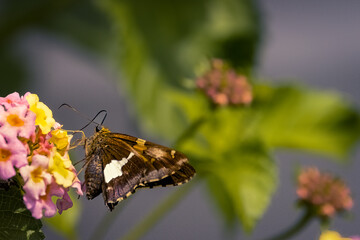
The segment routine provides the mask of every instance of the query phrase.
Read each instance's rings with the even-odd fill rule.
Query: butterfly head
[[[108,137],[107,136],[107,133],[110,133],[110,130],[107,128],[101,125],[98,125],[95,129],[95,133],[90,137],[85,139],[85,145],[84,143],[85,151],[86,155],[90,154],[95,149],[99,146],[97,145],[102,142],[104,138]]]

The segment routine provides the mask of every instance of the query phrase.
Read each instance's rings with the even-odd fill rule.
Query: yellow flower
[[[49,141],[55,144],[58,150],[62,150],[67,148],[68,145],[71,138],[67,133],[67,131],[65,130],[60,129],[56,129],[56,130],[51,131],[51,136],[52,136]]]
[[[28,101],[30,108],[30,110],[36,114],[36,117],[35,124],[39,126],[43,134],[46,134],[50,132],[51,128],[55,123],[55,121],[52,115],[52,111],[43,103],[39,101],[39,97],[35,94],[28,94],[30,95],[26,95],[26,100]]]
[[[55,151],[53,156],[50,158],[49,165],[49,172],[54,176],[56,183],[65,187],[65,188],[70,187],[73,183],[74,178],[75,180],[76,175],[72,164],[69,158],[65,158],[60,155],[61,154]]]
[[[351,238],[342,238],[340,234],[338,232],[334,231],[327,231],[323,232],[319,238],[319,240],[351,240]]]

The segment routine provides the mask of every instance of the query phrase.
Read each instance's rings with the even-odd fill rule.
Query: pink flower
[[[11,108],[11,107],[15,107],[21,105],[27,106],[28,107],[29,105],[25,97],[28,93],[27,92],[24,96],[20,97],[19,93],[15,92],[6,96],[5,98],[1,97],[0,98],[0,105],[3,105],[7,110]]]
[[[31,212],[33,217],[39,219],[43,217],[43,215],[46,217],[50,217],[56,214],[56,209],[57,209],[55,205],[52,201],[51,197],[54,196],[62,197],[64,195],[65,191],[63,188],[58,185],[57,185],[54,180],[50,185],[47,185],[46,189],[46,193],[43,195],[38,199],[34,199],[31,195],[25,194],[23,198],[24,202],[26,206]]]
[[[251,85],[248,83],[248,79],[243,75],[237,74],[234,69],[231,69],[223,60],[217,59],[213,59],[211,63],[211,68],[203,75],[196,80],[196,84],[198,88],[205,92],[205,93],[212,101],[214,104],[222,106],[228,105],[251,104],[253,97]]]
[[[33,217],[40,219],[44,216],[49,217],[55,215],[58,207],[59,213],[69,208],[73,205],[68,193],[70,187],[75,188],[79,195],[83,195],[80,182],[77,176],[76,171],[69,158],[68,152],[71,139],[66,130],[61,129],[62,126],[53,119],[52,112],[44,103],[40,102],[37,95],[28,93],[21,97],[17,92],[8,95],[4,98],[0,97],[0,179],[6,180],[16,175],[21,175],[24,181],[22,188],[25,192],[23,198],[25,205],[32,213]],[[59,197],[55,205],[52,199],[53,195]],[[18,173],[15,169],[19,169]]]
[[[45,156],[50,156],[53,150],[54,146],[54,144],[50,143],[48,138],[50,138],[50,136],[48,135],[39,134],[39,137],[35,140],[39,146],[38,148],[34,150],[34,153],[38,154],[47,155]],[[40,129],[39,131],[41,131]]]
[[[76,176],[71,187],[76,189],[76,193],[81,196],[83,195],[83,191],[81,182],[80,181],[77,176]],[[73,171],[76,173],[75,167]]]
[[[62,198],[57,200],[56,205],[58,209],[59,214],[62,214],[63,211],[68,209],[72,207],[73,205],[73,203],[70,197],[67,192],[68,190],[70,188],[67,188],[67,191],[66,190]],[[80,180],[76,177],[75,178],[71,187],[76,189],[76,192],[77,194],[82,196],[83,194],[82,188]],[[76,172],[76,171],[74,167],[73,170],[75,174]]]
[[[6,138],[2,135],[0,135],[0,179],[6,180],[14,176],[15,176],[16,172],[14,168],[15,167],[19,168],[24,166],[28,164],[27,157],[27,150],[25,146],[16,138]]]
[[[62,199],[58,199],[56,203],[59,213],[60,214],[63,212],[61,211],[67,210],[67,209],[72,207],[73,205],[72,201],[66,190],[66,192],[64,194]],[[80,180],[76,177],[75,178],[71,187],[76,189],[76,192],[77,194],[82,196],[83,194],[82,188]],[[73,170],[76,174],[76,171],[74,167]],[[68,187],[67,189],[69,189]]]
[[[28,196],[30,196],[34,199],[37,200],[42,196],[46,194],[47,185],[51,183],[52,179],[52,175],[47,172],[49,160],[46,156],[36,154],[31,159],[31,164],[23,167],[19,169],[20,173],[24,180],[25,184],[23,188]]]
[[[310,205],[316,208],[318,215],[325,217],[331,217],[336,213],[340,211],[347,210],[351,209],[353,205],[353,201],[350,192],[350,190],[342,180],[331,175],[326,173],[322,173],[316,168],[303,169],[298,178],[297,194],[301,201]]]
[[[1,113],[0,118],[1,125],[0,130],[0,134],[10,137],[15,137],[20,136],[28,139],[31,135],[35,133],[35,121],[36,115],[28,109],[28,106],[24,105],[20,105],[15,107],[10,108],[6,111]]]
[[[63,211],[68,209],[72,207],[73,205],[73,203],[70,197],[66,191],[63,196],[64,197],[60,199],[60,198],[57,200],[56,205],[58,209],[59,214],[62,214]]]

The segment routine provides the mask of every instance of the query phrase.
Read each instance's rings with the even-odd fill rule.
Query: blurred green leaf
[[[220,107],[212,111],[203,104],[201,112],[205,120],[187,140],[182,141],[178,148],[190,156],[190,160],[194,165],[200,176],[206,178],[213,197],[229,223],[234,223],[235,219],[240,219],[246,230],[251,230],[256,222],[262,215],[266,209],[276,185],[276,167],[267,150],[289,147],[323,154],[336,157],[344,157],[359,138],[359,117],[357,113],[342,96],[337,93],[311,90],[302,87],[294,86],[273,87],[264,85],[254,85],[255,100],[251,106],[245,107]]]
[[[61,1],[35,0],[31,1],[21,0],[15,1],[3,0],[0,11],[0,44],[12,42],[17,37],[22,37],[22,33],[35,26],[38,31],[41,30],[52,33],[52,35],[57,35],[64,39],[69,39],[77,43],[80,47],[85,47],[94,52],[103,52],[108,49],[110,38],[110,26],[105,15],[90,1],[66,0]]]
[[[0,18],[0,44],[11,42],[13,38],[17,36],[25,31],[30,27],[34,27],[34,26],[43,22],[46,22],[55,17],[59,13],[65,10],[74,4],[75,0],[66,0],[58,2],[49,1],[45,0],[38,0],[30,1],[22,0],[14,1],[8,0],[4,0],[2,3],[0,11],[1,11]]]
[[[189,155],[189,159],[194,166],[200,176],[206,179],[211,193],[211,197],[217,202],[218,206],[222,211],[229,225],[234,224],[239,218],[245,230],[250,231],[261,217],[270,202],[272,194],[276,188],[277,182],[276,166],[261,141],[257,140],[257,133],[256,129],[253,125],[257,116],[251,108],[243,108],[219,108],[215,111],[207,115],[206,119],[198,129],[196,135],[183,142],[177,147],[182,151]]]
[[[346,158],[350,150],[359,139],[360,131],[360,120],[359,115],[353,106],[348,102],[346,98],[338,93],[331,91],[319,91],[297,86],[284,86],[280,87],[258,86],[255,93],[257,100],[257,104],[261,106],[262,115],[258,125],[258,129],[259,133],[268,146],[272,148],[291,148],[319,153],[339,158]]]
[[[254,62],[259,35],[259,22],[254,2],[249,0],[171,1],[160,0],[152,1],[119,1],[107,0],[105,1],[97,1],[104,11],[110,18],[117,36],[115,40],[119,47],[120,52],[116,59],[120,64],[124,77],[121,81],[126,81],[127,91],[138,111],[145,126],[160,135],[174,139],[186,126],[190,122],[185,111],[179,105],[179,98],[193,105],[192,112],[201,113],[202,107],[197,105],[199,97],[190,93],[187,101],[182,92],[186,91],[183,79],[189,77],[194,77],[194,68],[206,59],[214,57],[222,57],[231,61],[241,68],[250,68]]]
[[[249,141],[250,142],[243,142],[232,149],[219,154],[214,154],[214,152],[208,150],[206,155],[199,156],[190,154],[195,159],[201,159],[203,160],[193,162],[199,174],[207,180],[211,198],[215,201],[225,217],[229,226],[233,225],[236,221],[236,219],[240,219],[243,226],[246,231],[251,231],[259,219],[260,219],[270,203],[271,197],[277,186],[277,170],[276,165],[269,155],[266,149],[263,148],[261,143]]]
[[[69,3],[69,7],[65,8],[64,11],[59,11],[55,17],[52,17],[46,21],[42,21],[39,25],[47,31],[61,36],[61,38],[69,39],[77,44],[81,48],[85,48],[91,52],[94,53],[106,54],[109,49],[109,45],[112,43],[111,26],[107,18],[97,6],[91,1],[79,1],[71,0]]]
[[[14,48],[9,46],[3,47],[0,46],[0,66],[1,78],[3,79],[2,84],[0,90],[0,96],[4,97],[11,93],[16,91],[20,93],[25,90],[25,82],[26,77],[25,68],[21,57],[17,56],[14,50]]]
[[[44,223],[53,229],[57,232],[66,237],[66,239],[72,240],[78,239],[77,232],[77,225],[79,221],[81,213],[82,206],[80,201],[77,199],[77,195],[70,191],[69,194],[72,200],[74,205],[69,209],[63,211],[61,215],[57,213],[54,217],[48,218],[44,218]]]
[[[45,237],[41,230],[42,224],[40,220],[33,218],[29,210],[24,206],[22,195],[18,187],[11,186],[8,190],[1,189],[0,192],[0,239],[24,239],[33,240],[44,239]]]
[[[212,176],[218,178],[219,183],[223,183],[222,188],[225,188],[233,204],[234,213],[241,221],[246,231],[250,231],[261,217],[267,208],[270,202],[272,194],[275,191],[277,183],[277,175],[276,166],[274,162],[269,156],[267,152],[258,144],[255,144],[251,147],[244,145],[237,148],[224,154],[223,158],[224,160],[221,164],[217,165],[212,168]],[[212,195],[216,198],[221,197],[218,195]]]

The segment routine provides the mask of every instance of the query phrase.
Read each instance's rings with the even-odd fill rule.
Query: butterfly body
[[[127,135],[118,133],[114,133],[104,127],[98,130],[95,134],[86,140],[85,145],[86,162],[85,177],[86,194],[88,199],[92,199],[102,193],[106,205],[113,211],[116,204],[133,193],[137,188],[174,185],[179,185],[188,181],[194,176],[195,172],[194,168],[190,165],[186,156],[178,151],[142,139]]]

